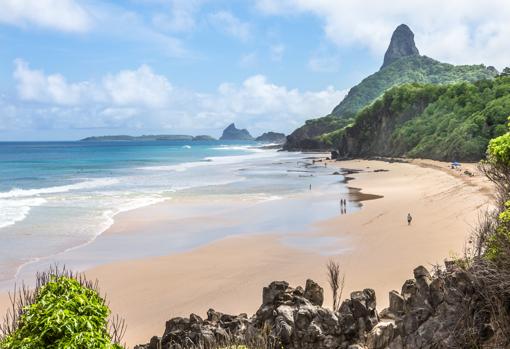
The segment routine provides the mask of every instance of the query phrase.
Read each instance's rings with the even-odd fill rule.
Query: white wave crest
[[[47,201],[41,198],[32,198],[30,199],[0,200],[0,228],[2,228],[16,224],[16,223],[24,220],[28,215],[32,207],[39,206]]]
[[[28,189],[14,188],[7,192],[0,192],[0,199],[18,198],[31,197],[46,194],[50,194],[67,192],[75,190],[90,189],[112,185],[118,183],[119,180],[114,178],[99,178],[95,179],[92,179],[77,183],[68,185],[49,187],[44,188]]]

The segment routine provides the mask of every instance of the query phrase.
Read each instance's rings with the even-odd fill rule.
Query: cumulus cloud
[[[400,23],[407,23],[415,33],[415,37],[418,47],[422,53],[441,60],[459,64],[483,63],[496,65],[500,68],[508,64],[510,53],[510,27],[507,22],[510,17],[510,3],[506,0],[489,0],[485,1],[469,0],[418,0],[414,1],[398,0],[389,2],[370,0],[282,0],[277,2],[270,0],[257,0],[257,6],[262,12],[272,15],[284,15],[304,13],[312,13],[323,20],[325,36],[339,46],[354,45],[368,47],[375,55],[381,56],[386,48],[392,32]]]
[[[238,18],[228,11],[223,10],[211,14],[209,17],[210,23],[221,31],[231,36],[239,39],[243,41],[248,40],[251,34],[250,27],[249,23],[242,21]]]
[[[134,70],[125,70],[105,76],[98,81],[88,81],[70,82],[60,74],[46,74],[40,70],[33,69],[24,61],[16,60],[14,74],[22,110],[17,112],[15,105],[4,104],[1,109],[9,112],[2,116],[8,123],[9,127],[47,127],[90,128],[94,127],[190,130],[218,129],[233,121],[237,121],[257,132],[269,129],[284,131],[290,131],[311,117],[327,114],[344,96],[346,91],[337,90],[331,86],[319,91],[302,91],[271,83],[264,75],[255,75],[247,78],[241,84],[225,83],[220,84],[216,91],[208,93],[187,90],[173,86],[165,76],[157,74],[149,66],[144,65]],[[13,120],[18,120],[17,125],[13,125]]]
[[[17,59],[15,63],[14,77],[16,81],[18,94],[21,99],[59,105],[81,105],[89,103],[106,103],[123,106],[141,105],[148,107],[159,107],[167,104],[173,87],[168,80],[163,76],[155,74],[146,64],[135,70],[125,70],[105,76],[100,82],[85,81],[70,83],[60,74],[46,74],[40,70],[31,69],[25,61]]]
[[[91,25],[91,19],[87,11],[74,0],[0,0],[0,22],[22,26],[34,25],[47,28],[71,32],[80,32],[87,31]]]
[[[168,103],[172,90],[172,86],[166,77],[154,73],[151,68],[146,65],[143,65],[135,71],[125,70],[113,75],[109,75],[104,78],[102,82],[102,86],[108,99],[113,103],[117,105],[127,105],[140,104],[149,107],[161,107]]]

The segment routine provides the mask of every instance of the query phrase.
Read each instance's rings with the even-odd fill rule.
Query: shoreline
[[[385,306],[387,292],[399,286],[412,275],[412,269],[420,264],[428,266],[448,258],[449,252],[461,253],[471,225],[475,223],[478,211],[489,204],[490,189],[480,177],[464,178],[456,173],[449,173],[444,163],[415,160],[408,163],[392,163],[370,160],[328,161],[332,170],[336,168],[362,169],[363,171],[349,174],[348,188],[352,195],[367,199],[363,201],[361,210],[329,219],[316,221],[305,231],[297,231],[283,235],[272,232],[224,237],[186,251],[158,257],[149,257],[109,263],[85,271],[89,277],[100,281],[101,290],[106,293],[113,311],[126,319],[128,326],[126,340],[129,346],[146,342],[152,334],[159,333],[166,320],[175,316],[185,316],[192,312],[202,315],[211,307],[226,313],[254,313],[260,304],[262,287],[275,280],[287,280],[292,286],[303,285],[307,278],[315,279],[325,290],[325,306],[330,306],[330,295],[327,285],[325,265],[330,258],[339,262],[346,274],[346,287],[343,298],[351,291],[368,287],[374,288],[379,300],[378,309]],[[134,210],[128,215],[121,215],[105,234],[113,234],[126,239],[131,229],[138,232],[165,227],[165,220],[155,214],[160,203],[152,206]],[[323,241],[345,247],[332,254],[320,254],[321,247],[301,248],[284,243],[285,238],[309,239],[306,242]],[[411,229],[399,222],[400,211],[414,204],[417,213]],[[151,226],[142,217],[154,212],[155,223]],[[429,217],[429,224],[435,231],[428,231],[420,217]],[[386,232],[388,236],[381,236],[379,232]],[[197,222],[201,224],[212,224],[212,222]],[[0,310],[3,304],[0,294]]]
[[[368,287],[374,288],[379,300],[379,310],[387,305],[387,292],[401,287],[403,281],[411,277],[413,268],[421,264],[429,267],[463,251],[470,227],[475,224],[479,210],[490,204],[485,181],[479,177],[480,182],[467,187],[461,175],[439,170],[419,161],[408,163],[390,163],[378,161],[355,160],[346,162],[329,162],[334,166],[371,170],[348,175],[354,178],[349,184],[370,195],[379,195],[384,197],[363,202],[363,208],[359,211],[314,223],[307,231],[288,235],[315,239],[341,238],[350,247],[332,255],[322,255],[316,251],[290,247],[282,242],[282,238],[273,234],[228,237],[187,252],[160,257],[114,263],[91,269],[86,274],[99,279],[110,299],[113,311],[125,317],[130,325],[126,339],[129,345],[146,342],[152,334],[159,333],[166,320],[175,316],[186,316],[191,313],[204,314],[210,307],[226,313],[254,313],[259,305],[262,288],[274,280],[284,280],[295,286],[304,284],[307,278],[313,279],[325,289],[325,306],[330,306],[330,296],[325,273],[325,265],[330,258],[340,263],[346,275],[344,297],[352,291]],[[409,233],[407,225],[402,223],[408,210],[400,212],[409,203],[415,203],[416,218]],[[143,301],[133,304],[136,295],[143,297]],[[429,217],[431,229],[420,217]],[[374,169],[389,169],[385,172],[373,172]],[[395,216],[402,216],[402,222],[395,221]],[[380,232],[389,232],[387,237],[381,237]],[[447,163],[434,163],[444,167]]]

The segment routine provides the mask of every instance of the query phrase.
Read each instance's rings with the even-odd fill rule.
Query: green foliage
[[[328,146],[336,145],[342,137],[342,129],[352,124],[357,114],[364,108],[372,104],[386,92],[393,87],[411,83],[430,84],[448,84],[465,81],[471,82],[483,79],[491,79],[496,76],[497,72],[482,65],[472,65],[456,66],[440,62],[425,56],[416,55],[401,58],[365,79],[351,89],[348,94],[333,111],[330,115],[322,118],[307,121],[304,125],[293,132],[287,144],[288,148],[302,148],[304,144],[317,144],[313,142],[306,142],[306,140],[317,140]]]
[[[487,149],[488,157],[488,161],[492,163],[497,165],[510,166],[510,131],[508,133],[493,139],[489,142],[488,151]]]
[[[417,84],[408,84],[392,88],[380,98],[357,114],[353,124],[341,132],[332,132],[322,138],[349,156],[398,156],[421,157],[442,160],[478,160],[484,156],[490,139],[506,133],[506,121],[510,111],[510,77],[499,77],[491,80],[482,80],[471,83],[465,82],[449,85]],[[493,146],[502,147],[496,139]],[[344,149],[347,143],[351,149]]]
[[[108,323],[109,309],[96,291],[83,286],[75,279],[65,276],[52,276],[52,280],[40,288],[34,303],[26,307],[19,321],[19,326],[15,331],[0,342],[0,348],[5,349],[71,349],[75,348],[102,349],[121,349],[122,347],[112,343],[107,329]]]
[[[491,235],[487,243],[487,247],[485,257],[486,258],[492,261],[497,261],[502,253],[506,247],[510,246],[510,200],[505,205],[505,210],[499,214],[498,222],[498,226],[496,230],[495,234]]]
[[[482,65],[468,65],[456,66],[439,62],[429,57],[416,55],[402,58],[396,61],[365,79],[359,84],[351,89],[345,99],[333,110],[332,115],[342,118],[351,118],[364,107],[370,104],[379,97],[386,91],[392,87],[408,83],[437,84],[449,84],[464,81],[472,82],[479,80],[492,78],[496,75],[495,71],[488,69]]]

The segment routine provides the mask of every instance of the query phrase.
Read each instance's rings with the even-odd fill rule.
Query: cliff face
[[[406,89],[404,92],[396,88],[392,94],[392,90],[383,98],[374,103],[371,107],[366,109],[361,112],[353,125],[345,129],[336,145],[340,157],[350,158],[355,157],[380,156],[403,156],[407,152],[406,145],[395,142],[393,135],[396,128],[415,117],[423,112],[428,105],[439,97],[441,90],[436,90],[431,93],[428,90],[417,87],[414,89]],[[396,103],[401,103],[397,108]]]
[[[391,39],[390,44],[385,54],[383,64],[381,68],[382,69],[392,63],[401,58],[414,55],[419,55],[419,51],[415,45],[414,38],[414,34],[407,25],[401,23],[395,30],[392,35]]]
[[[232,123],[224,130],[222,135],[219,140],[252,140],[254,139],[246,129],[237,129],[234,123]]]
[[[414,43],[414,35],[407,25],[400,25],[394,32],[390,43],[385,55],[384,62],[380,70],[364,79],[358,84],[350,89],[347,95],[333,110],[329,116],[307,121],[302,127],[297,129],[288,137],[285,149],[290,150],[323,149],[332,147],[320,141],[319,136],[335,131],[350,124],[361,110],[372,103],[393,87],[408,83],[418,83],[449,84],[464,81],[475,81],[485,79],[490,79],[497,75],[497,71],[493,68],[488,68],[482,65],[456,66],[440,62],[428,57],[419,55],[419,52]]]
[[[422,265],[414,270],[414,279],[406,280],[400,292],[392,290],[389,294],[389,307],[378,313],[376,306],[376,295],[372,289],[354,292],[335,311],[323,307],[323,289],[311,280],[307,280],[305,288],[299,287],[293,288],[283,281],[273,282],[263,289],[262,305],[250,319],[246,314],[236,315],[223,314],[210,309],[205,320],[193,313],[189,318],[173,318],[167,322],[163,337],[153,337],[148,344],[140,345],[134,349],[220,348],[235,344],[247,344],[249,348],[325,349],[336,348],[364,349],[469,348],[504,348],[508,341],[494,330],[491,317],[482,310],[487,308],[472,275],[451,263],[447,263],[445,269],[432,275]]]

